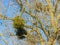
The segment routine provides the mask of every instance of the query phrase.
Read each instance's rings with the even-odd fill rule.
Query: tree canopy
[[[60,0],[0,0],[1,5],[0,8],[0,27],[1,27],[0,31],[1,29],[0,33],[0,37],[3,37],[1,38],[0,39],[3,40],[2,43],[0,41],[1,45],[11,45],[9,43],[10,41],[12,45],[40,45],[38,44],[43,45],[56,45],[60,44],[60,7],[59,9],[60,5]]]

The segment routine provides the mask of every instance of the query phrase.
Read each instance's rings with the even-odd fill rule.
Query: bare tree
[[[60,5],[60,0],[13,0],[16,2],[20,9],[19,8],[20,14],[15,16],[16,17],[10,18],[6,17],[8,16],[3,16],[1,13],[0,18],[0,19],[5,20],[11,20],[12,23],[11,24],[13,27],[15,32],[17,28],[21,26],[25,28],[24,29],[27,31],[27,35],[23,35],[25,36],[24,42],[23,40],[24,45],[25,45],[26,42],[26,45],[37,45],[35,44],[39,45],[37,44],[45,45],[43,44],[50,45],[55,45],[56,41],[60,44],[60,8],[58,7],[60,7],[59,3]],[[6,32],[9,32],[9,36],[13,36],[13,38],[14,40],[11,40],[15,43],[12,45],[22,45],[22,44],[18,42],[19,40],[15,34],[8,31]],[[2,23],[6,25],[4,22]],[[6,28],[9,29],[9,28],[10,27]],[[42,30],[43,32],[44,33],[41,32]],[[8,42],[6,41],[5,41],[6,43]],[[47,38],[46,40],[44,39]],[[15,41],[16,40],[17,38],[17,41]],[[16,10],[18,10],[17,8]],[[45,38],[44,36],[45,34]],[[15,37],[16,39],[14,39]],[[15,7],[14,8],[15,10]]]

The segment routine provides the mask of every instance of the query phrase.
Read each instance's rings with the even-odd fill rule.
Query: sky
[[[19,14],[19,8],[18,5],[15,2],[12,2],[11,0],[0,0],[1,4],[0,4],[0,9],[1,9],[0,13],[1,13],[9,18],[13,18],[14,16]],[[0,36],[0,43],[1,45],[6,45],[5,42],[3,41],[4,40],[8,42],[8,45],[14,45],[12,44],[12,40],[11,39],[13,38],[14,39],[14,37],[11,37],[10,39],[8,35],[9,33],[7,33],[7,30],[8,32],[12,32],[13,33],[14,31],[13,27],[12,27],[12,25],[11,25],[10,21],[11,22],[10,20],[2,20],[0,19],[0,33],[2,33],[3,34],[3,36]],[[6,25],[8,26],[6,27]],[[12,14],[13,14],[13,17]],[[12,5],[12,4],[14,4]],[[4,23],[4,22],[6,22]],[[9,27],[7,28],[7,27]],[[8,2],[9,2],[9,3]],[[16,6],[15,5],[16,5]],[[16,9],[17,9],[17,10]],[[10,24],[10,25],[9,25]],[[8,30],[9,29],[9,30]]]
[[[12,43],[13,40],[14,42],[15,44],[14,45],[16,45],[18,43],[22,44],[20,45],[25,45],[27,43],[23,43],[23,40],[19,40],[19,43],[16,38],[16,37],[13,36],[9,37],[9,32],[14,33],[15,35],[14,29],[11,23],[13,22],[10,20],[4,20],[0,19],[0,34],[4,34],[1,36],[0,37],[0,45],[6,45],[6,42],[5,44],[4,39],[7,43],[8,41],[8,45],[13,45]],[[8,17],[9,18],[13,18],[15,16],[20,14],[20,9],[16,2],[15,2],[11,0],[0,0],[0,13]],[[29,21],[27,24],[31,25],[30,24]],[[9,3],[8,4],[8,2],[9,2]],[[6,27],[6,25],[7,25],[7,26]],[[8,33],[7,34],[7,32],[8,32]],[[14,40],[15,40],[16,41],[14,41]]]
[[[2,1],[0,0],[1,1],[1,4],[0,4],[1,6],[0,6],[1,12],[3,15],[7,16],[8,18],[13,18],[15,16],[20,14],[19,12],[20,10],[19,10],[20,9],[16,2],[14,2],[10,0],[2,0]],[[2,45],[6,45],[5,42],[4,42],[2,37],[4,37],[4,40],[6,40],[8,42],[8,45],[12,45],[11,37],[10,39],[8,35],[9,33],[7,33],[7,31],[10,32],[14,33],[14,30],[11,23],[10,23],[11,21],[10,20],[2,20],[0,19],[0,33],[2,33],[4,36],[0,36],[0,44],[2,44]],[[31,23],[30,22],[27,22],[28,25],[31,25]],[[21,42],[21,45],[24,44]],[[44,33],[42,31],[39,32]],[[7,27],[5,25],[7,25]],[[14,39],[14,37],[12,37]],[[21,39],[20,41],[22,41]],[[1,24],[1,23],[3,23]],[[9,27],[7,28],[7,27]],[[9,2],[9,3],[8,2]],[[1,5],[2,4],[2,5]],[[2,8],[1,7],[2,7]],[[17,10],[16,9],[17,9]],[[24,14],[23,14],[24,15]],[[5,23],[4,22],[5,22]],[[10,25],[9,25],[10,24]],[[8,30],[9,29],[9,30]]]
[[[16,2],[13,2],[13,0],[0,0],[0,13],[1,13],[9,18],[13,18],[15,16],[20,14],[20,9],[17,3]],[[13,40],[16,40],[17,41],[15,38],[15,37],[11,37],[9,38],[9,36],[8,35],[9,33],[7,33],[7,31],[10,32],[14,33],[14,30],[11,23],[11,20],[2,20],[0,19],[0,33],[2,33],[3,34],[3,36],[0,36],[0,43],[1,45],[6,45],[5,42],[3,41],[3,39],[6,40],[8,42],[8,45],[14,45],[12,43]],[[43,31],[40,30],[41,33],[43,38],[45,37],[45,40],[46,40],[46,38],[44,34]],[[30,22],[27,23],[29,26],[31,23]],[[23,43],[21,42],[21,45],[23,45]],[[16,42],[14,41],[15,44]],[[8,26],[6,27],[6,25]],[[13,40],[10,39],[13,39]],[[22,41],[22,40],[19,40]],[[10,2],[8,3],[8,2]],[[4,37],[2,38],[2,37]],[[24,15],[24,14],[23,14]],[[7,28],[8,27],[8,28]],[[8,30],[9,29],[9,30]]]

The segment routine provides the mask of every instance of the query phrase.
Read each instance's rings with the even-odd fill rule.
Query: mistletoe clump
[[[13,20],[13,25],[16,30],[17,28],[16,32],[16,36],[17,35],[19,39],[24,39],[26,37],[23,35],[27,35],[27,32],[24,28],[24,23],[25,23],[23,18],[22,18],[18,16],[16,16]]]
[[[17,28],[23,27],[25,22],[24,23],[24,19],[19,16],[17,16],[13,18],[13,24],[14,28],[19,29]]]

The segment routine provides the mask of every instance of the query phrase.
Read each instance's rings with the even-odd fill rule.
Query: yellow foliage
[[[38,12],[42,11],[42,3],[40,2],[36,2],[35,6],[35,10]]]
[[[21,27],[24,26],[24,19],[19,16],[17,16],[13,18],[13,25],[15,29],[16,27],[16,29]]]

